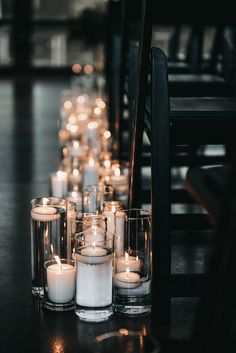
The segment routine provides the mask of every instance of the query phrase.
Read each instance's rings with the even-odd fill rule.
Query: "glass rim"
[[[114,213],[115,217],[122,219],[122,218],[130,220],[137,220],[150,219],[152,215],[151,211],[145,210],[147,209],[137,208],[123,208],[119,210],[118,210]],[[135,216],[130,216],[129,217],[128,212],[132,212],[133,211],[140,211],[144,213],[143,215],[139,214],[139,216],[133,217]],[[126,214],[125,215],[119,216],[118,212],[122,212]]]
[[[93,185],[87,185],[82,188],[82,195],[87,192],[91,193],[92,192],[96,193],[94,192],[104,193],[104,194],[108,193],[112,191],[112,194],[114,191],[114,187],[111,185],[103,185],[95,184]],[[107,192],[106,190],[107,188]]]
[[[87,232],[89,228],[86,229],[81,232],[75,232],[74,234],[76,239],[80,239],[84,241],[85,242],[87,242],[86,247],[88,244],[88,246],[95,242],[96,244],[96,245],[100,243],[105,243],[114,239],[115,238],[115,234],[112,233],[105,230],[104,229],[104,234],[106,234],[110,235],[109,237],[105,237],[105,239],[103,240],[95,240],[97,241],[91,240],[86,240],[85,237],[79,235],[86,233],[86,230]]]
[[[71,259],[60,259],[61,263],[64,264],[68,264],[73,265],[74,268],[75,266],[75,260]],[[48,260],[44,262],[44,268],[48,269],[49,264],[57,264],[56,260],[50,259],[52,260]],[[62,270],[64,271],[62,272],[67,271],[71,270],[71,268],[67,268]],[[58,269],[54,268],[56,269],[50,269],[53,271],[58,271]]]
[[[49,206],[53,206],[62,205],[67,206],[67,202],[71,202],[69,201],[68,201],[64,198],[49,196],[43,196],[39,197],[32,198],[30,202],[32,206],[43,206],[41,205]],[[43,202],[44,199],[47,200],[45,204]],[[51,201],[53,201],[56,203],[52,203],[51,205]]]

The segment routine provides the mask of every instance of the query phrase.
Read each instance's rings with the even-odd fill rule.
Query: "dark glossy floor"
[[[10,80],[0,80],[0,196],[1,202],[0,225],[0,333],[1,353],[9,352],[76,352],[80,346],[92,341],[95,335],[123,327],[150,330],[150,317],[145,317],[140,320],[123,318],[113,318],[109,322],[100,324],[88,324],[79,322],[76,316],[72,313],[57,314],[43,311],[33,301],[31,295],[30,250],[30,200],[34,197],[47,195],[49,190],[49,173],[57,168],[59,161],[59,149],[57,133],[57,120],[59,116],[60,92],[71,84],[68,80],[25,79],[21,78],[16,81]],[[181,232],[173,235],[172,264],[172,271],[176,273],[191,272],[199,273],[204,270],[205,263],[211,242],[211,233],[202,238],[196,234],[186,237]],[[171,338],[188,339],[191,329],[192,320],[197,298],[172,298]]]

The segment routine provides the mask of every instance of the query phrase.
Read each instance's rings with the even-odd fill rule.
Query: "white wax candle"
[[[88,264],[96,265],[104,263],[108,261],[112,256],[111,254],[107,254],[107,250],[101,247],[94,245],[90,246],[88,246],[82,249],[80,254],[77,254],[77,259],[80,263],[81,262]]]
[[[99,256],[94,255],[94,249],[88,248],[81,250],[87,256],[77,254],[77,262],[76,269],[77,267],[76,282],[76,304],[87,307],[103,307],[112,304],[112,255],[105,255],[107,250],[100,248],[96,248],[96,252]],[[91,259],[95,259],[94,263],[91,264]],[[88,258],[87,260],[83,261],[80,259],[85,260],[83,259]],[[88,262],[88,259],[90,259],[90,265]],[[104,259],[101,261],[102,257]]]
[[[51,173],[51,188],[52,196],[55,197],[63,198],[67,193],[68,184],[67,177],[67,173],[63,171],[58,171],[54,173]]]
[[[126,252],[125,251],[125,256],[121,256],[117,258],[116,268],[118,273],[119,272],[126,271],[127,269],[127,267],[130,271],[134,271],[139,272],[140,270],[140,259],[137,257],[131,256]]]
[[[97,136],[98,122],[96,121],[92,122],[89,122],[88,124],[87,135],[88,139],[92,141],[92,142],[95,141],[96,143],[97,139]]]
[[[69,180],[70,184],[78,186],[78,185],[82,180],[82,176],[79,170],[75,168],[75,170],[74,168],[71,174],[70,173]]]
[[[82,157],[84,155],[85,151],[83,146],[80,146],[79,142],[75,140],[75,141],[71,142],[73,143],[68,147],[68,152],[71,157]]]
[[[61,304],[70,302],[74,298],[75,284],[75,269],[73,265],[67,264],[61,264],[61,266],[57,264],[52,264],[47,267],[47,283],[48,297],[52,302]]]
[[[83,174],[83,186],[94,185],[96,185],[98,182],[98,169],[94,160],[95,159],[90,158],[88,164],[87,163],[84,167]]]
[[[67,200],[75,203],[76,207],[76,210],[81,210],[82,206],[82,198],[81,193],[76,191],[71,191],[73,192],[69,192],[67,196]]]
[[[115,231],[114,250],[116,255],[118,256],[124,253],[124,235],[125,217],[125,213],[122,211],[117,211],[115,215]]]
[[[136,273],[127,271],[123,272],[120,272],[115,274],[115,283],[116,287],[128,289],[131,289],[136,288],[140,286],[140,275]]]
[[[57,219],[60,218],[60,214],[58,212],[57,214],[57,209],[53,207],[45,205],[41,206],[39,206],[32,209],[31,212],[31,218],[34,220],[43,222],[52,221]]]
[[[128,186],[128,181],[127,176],[123,175],[115,176],[117,175],[112,175],[111,178],[111,183],[113,187],[121,186],[126,185],[124,186]]]

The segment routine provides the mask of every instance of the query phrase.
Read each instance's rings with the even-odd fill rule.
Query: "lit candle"
[[[84,149],[77,140],[74,140],[70,145],[69,147],[68,145],[68,152],[71,157],[82,157],[84,154]]]
[[[47,287],[48,297],[52,302],[57,303],[67,303],[73,300],[75,288],[75,267],[70,264],[64,263],[59,264],[52,264],[47,267]]]
[[[76,277],[76,304],[87,307],[101,307],[109,305],[112,303],[112,254],[109,254],[106,249],[96,246],[93,243],[92,246],[84,247],[81,251],[76,257],[77,261],[76,266],[77,270]]]
[[[90,141],[95,142],[97,141],[97,135],[98,123],[97,121],[93,121],[88,123],[87,136]]]
[[[126,175],[121,175],[120,168],[118,167],[117,166],[114,170],[114,175],[111,176],[111,182],[112,186],[116,188],[121,186],[126,187],[127,190],[128,188],[128,180]]]
[[[116,273],[115,278],[115,283],[116,287],[127,289],[133,289],[138,287],[141,285],[140,282],[140,275],[134,272],[130,272],[129,268],[127,268],[126,271]]]
[[[76,168],[75,167],[72,171],[72,172],[69,177],[69,181],[71,185],[75,185],[77,186],[81,181],[82,177],[80,171]]]
[[[95,160],[91,157],[90,157],[87,164],[84,166],[83,175],[83,186],[94,185],[96,185],[98,182],[98,169],[96,165]]]
[[[51,173],[51,192],[53,197],[57,197],[62,198],[67,194],[68,183],[67,178],[67,173],[64,171],[60,171],[60,170],[54,173]]]
[[[31,212],[31,218],[36,221],[46,222],[55,220],[61,217],[59,213],[57,213],[57,209],[51,206],[49,206],[45,203],[49,202],[47,198],[43,198],[43,204],[42,206],[38,206],[32,209]]]
[[[76,191],[72,190],[74,191],[68,192],[67,196],[67,200],[75,203],[76,207],[76,210],[81,210],[82,204],[82,196],[80,192]]]
[[[131,256],[126,252],[125,251],[125,255],[117,258],[117,262],[116,266],[117,272],[119,272],[126,271],[128,267],[130,271],[140,272],[140,260],[137,255],[137,257]]]
[[[106,203],[103,210],[104,217],[105,216],[107,219],[107,232],[112,233],[110,234],[115,234],[115,212],[121,209],[121,203],[118,201],[111,201]]]

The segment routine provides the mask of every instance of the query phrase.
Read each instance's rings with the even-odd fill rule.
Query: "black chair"
[[[152,53],[151,70],[152,81],[151,88],[151,99],[147,100],[148,92],[148,83],[149,59],[152,27],[151,14],[151,1],[143,0],[142,5],[142,16],[137,63],[136,86],[133,115],[132,119],[130,159],[130,173],[129,206],[134,207],[140,206],[144,200],[151,202],[153,217],[153,275],[155,279],[152,290],[153,300],[153,320],[161,321],[169,325],[170,315],[170,297],[187,296],[199,296],[201,288],[205,281],[205,274],[171,274],[171,258],[172,234],[173,230],[179,230],[187,232],[194,229],[200,232],[214,229],[206,214],[183,214],[171,215],[171,208],[173,201],[173,192],[176,201],[193,202],[185,191],[171,190],[171,165],[173,160],[180,165],[187,163],[197,164],[202,159],[197,156],[187,156],[178,155],[177,161],[174,154],[176,147],[184,145],[195,145],[211,143],[228,143],[233,141],[236,124],[236,101],[234,97],[215,98],[195,97],[181,97],[173,98],[169,96],[168,87],[168,67],[165,54],[156,48]],[[143,155],[143,137],[144,127],[149,139],[151,150],[152,164],[150,164],[152,171],[151,199],[145,196],[150,195],[147,190],[140,192],[143,186],[140,173],[141,168],[144,164]],[[149,104],[146,109],[148,119],[144,119],[146,100]]]
[[[139,122],[139,129],[134,130],[133,140],[141,141],[144,126],[151,144],[152,164],[152,185],[151,189],[152,199],[153,231],[153,276],[156,280],[153,285],[153,297],[154,313],[158,313],[154,319],[167,321],[170,313],[170,297],[187,296],[198,296],[205,281],[205,274],[171,274],[171,257],[172,233],[174,229],[181,229],[187,231],[191,229],[197,229],[200,235],[204,229],[214,229],[207,215],[185,214],[176,215],[171,214],[171,206],[173,202],[173,190],[171,190],[171,167],[173,146],[180,144],[203,143],[225,143],[234,140],[233,133],[236,127],[236,98],[229,98],[216,101],[212,98],[185,98],[170,98],[168,92],[168,73],[166,55],[160,50],[154,47],[151,60],[152,66],[152,91],[151,102],[147,99],[146,118]],[[137,179],[141,161],[141,152],[133,147],[133,163],[131,167],[131,172]],[[139,204],[136,189],[135,177],[130,191],[131,206]],[[142,145],[139,141],[139,149],[142,150]],[[136,117],[141,120],[141,114]],[[211,128],[214,123],[216,128]],[[139,137],[135,136],[135,130]]]

